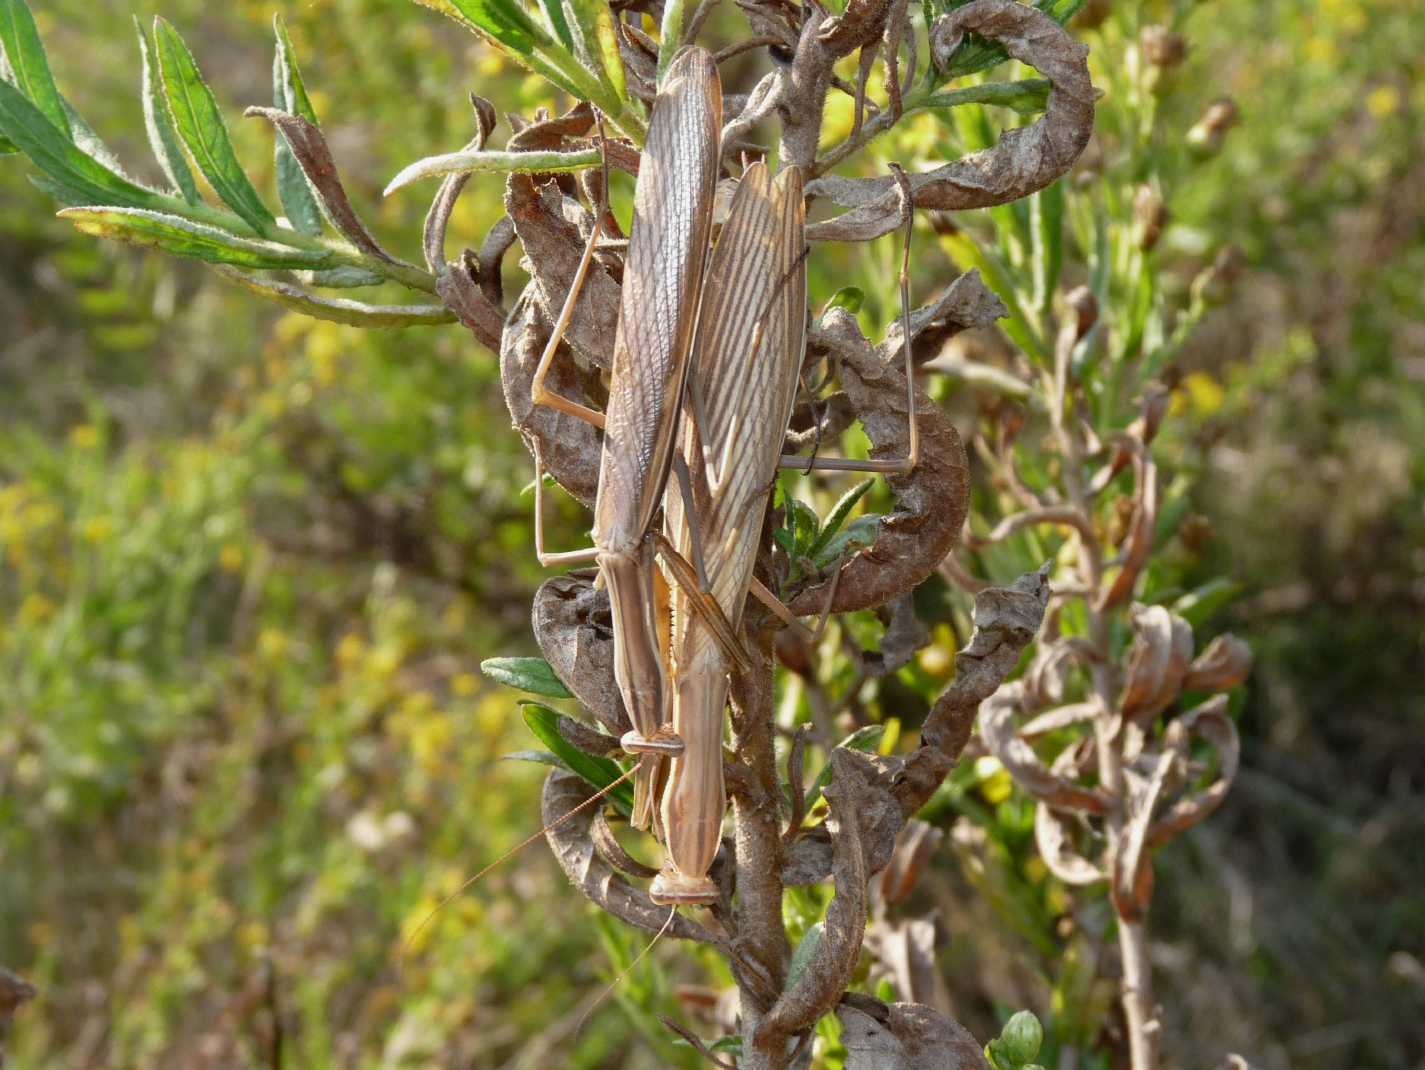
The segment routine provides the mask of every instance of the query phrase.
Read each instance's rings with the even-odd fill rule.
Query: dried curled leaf
[[[731,955],[723,939],[701,925],[675,912],[670,919],[670,909],[655,905],[645,892],[635,888],[616,872],[596,851],[592,831],[597,803],[573,812],[589,799],[592,789],[581,778],[562,770],[553,770],[546,780],[542,797],[542,818],[547,827],[546,838],[560,866],[579,891],[606,912],[631,925],[650,933],[666,930],[667,936],[710,944]]]
[[[552,578],[540,586],[534,598],[532,617],[533,631],[546,659],[565,686],[615,739],[632,727],[614,679],[610,613],[607,592],[595,589],[589,578],[571,574]]]
[[[997,145],[910,179],[916,207],[955,211],[999,205],[1028,196],[1064,175],[1088,142],[1093,123],[1095,95],[1087,67],[1087,48],[1072,38],[1056,21],[1034,8],[1009,0],[976,0],[936,20],[931,30],[931,49],[937,63],[944,65],[968,32],[999,40],[1009,55],[1039,70],[1052,84],[1044,117],[1030,126],[1006,131]],[[808,184],[808,195],[827,197],[851,212],[807,227],[808,240],[867,241],[893,230],[900,218],[897,192],[891,178],[860,179],[826,175]]]
[[[1035,820],[1036,847],[1047,868],[1059,879],[1070,885],[1088,885],[1097,883],[1105,878],[1101,869],[1073,847],[1072,823],[1079,824],[1080,818],[1058,811],[1042,801],[1036,805]]]
[[[317,194],[324,212],[333,225],[363,252],[389,263],[400,262],[383,249],[356,213],[340,180],[334,160],[321,130],[305,118],[273,108],[248,107],[245,116],[266,118],[286,142],[311,187]]]
[[[1105,814],[1112,805],[1112,799],[1100,790],[1083,787],[1071,779],[1054,772],[1041,761],[1031,746],[1018,735],[1013,721],[1024,699],[1023,681],[1017,681],[1003,687],[980,705],[981,736],[987,747],[1019,784],[1039,800],[1057,808]]]
[[[1129,652],[1124,687],[1119,706],[1124,719],[1149,719],[1175,701],[1181,692],[1193,651],[1193,633],[1188,622],[1161,606],[1134,606],[1130,615],[1135,637]]]
[[[958,434],[947,414],[918,391],[916,416],[920,432],[920,464],[908,475],[888,478],[898,508],[882,519],[876,539],[842,566],[832,610],[839,613],[879,606],[910,591],[931,575],[957,539],[968,508],[968,462]],[[872,458],[904,457],[909,449],[905,378],[898,357],[887,358],[869,346],[849,311],[834,307],[811,332],[812,344],[832,352],[839,368],[841,384],[872,443]],[[794,614],[810,615],[822,612],[833,576],[795,593],[789,603]]]
[[[1240,765],[1240,738],[1235,724],[1227,712],[1227,695],[1218,695],[1189,711],[1174,722],[1188,738],[1196,736],[1214,747],[1218,755],[1218,770],[1216,779],[1208,786],[1173,803],[1153,825],[1148,836],[1149,846],[1158,846],[1198,823],[1218,808],[1230,790]]]
[[[1218,692],[1229,690],[1245,682],[1252,666],[1253,656],[1250,646],[1244,641],[1230,634],[1223,634],[1214,638],[1203,652],[1194,659],[1183,681],[1184,689]]]
[[[847,1052],[846,1070],[989,1070],[981,1046],[963,1026],[930,1007],[915,1003],[885,1004],[866,995],[848,993],[840,1002],[836,1012],[842,1028],[841,1041]]]

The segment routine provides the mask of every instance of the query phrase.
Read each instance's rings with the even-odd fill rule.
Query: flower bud
[[[1152,185],[1144,184],[1139,186],[1135,194],[1133,206],[1133,243],[1144,252],[1148,252],[1156,246],[1168,218],[1168,213],[1160,193]]]
[[[1145,68],[1145,83],[1150,92],[1161,96],[1172,86],[1172,73],[1181,66],[1187,55],[1187,39],[1181,34],[1173,32],[1160,25],[1151,25],[1144,28],[1140,36],[1140,52]]]
[[[1216,155],[1220,151],[1227,132],[1239,120],[1239,111],[1235,101],[1227,97],[1222,97],[1213,102],[1188,132],[1185,139],[1189,151],[1198,159],[1206,159]]]
[[[1043,1042],[1043,1029],[1037,1018],[1032,1012],[1026,1010],[1017,1012],[1006,1023],[1001,1032],[1000,1039],[1003,1053],[1020,1066],[1033,1060],[1038,1054]]]

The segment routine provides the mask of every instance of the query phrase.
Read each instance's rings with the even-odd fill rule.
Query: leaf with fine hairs
[[[372,256],[393,263],[399,262],[382,248],[355,212],[340,181],[334,161],[321,130],[306,118],[270,108],[250,107],[245,114],[249,117],[262,117],[271,122],[290,149],[311,188],[317,195],[327,219],[358,248]]]
[[[274,162],[278,193],[289,221],[296,231],[316,236],[322,231],[321,211],[300,165],[285,138],[278,136],[274,143]],[[284,22],[280,14],[275,14],[273,22],[276,43],[273,65],[273,82],[274,104],[278,110],[304,118],[315,127],[319,123],[305,89]]]
[[[450,4],[468,21],[496,40],[523,55],[531,54],[537,46],[546,47],[553,43],[549,36],[515,0],[450,0]]]
[[[65,103],[55,84],[33,16],[24,0],[0,0],[0,42],[9,72],[5,80],[10,82],[36,106],[42,115],[68,138],[71,130]]]
[[[538,703],[528,702],[523,704],[522,712],[529,730],[571,771],[596,788],[604,789],[623,775],[624,771],[610,759],[588,754],[569,744],[559,732],[558,727],[560,715],[555,711]],[[607,798],[626,818],[633,813],[633,788],[626,782],[609,792]]]
[[[35,180],[47,191],[68,204],[99,204],[157,208],[164,201],[158,194],[118,174],[72,142],[67,134],[56,128],[34,104],[9,82],[0,80],[0,136],[14,143],[43,173],[44,178]]]
[[[231,208],[260,236],[275,227],[275,219],[264,204],[239,163],[215,97],[205,81],[191,53],[176,30],[160,16],[155,21],[154,31],[163,88],[177,133],[199,169],[222,200]]]
[[[539,657],[496,657],[481,661],[480,669],[483,674],[505,685],[536,694],[559,698],[572,698],[572,693],[560,680],[547,660]]]
[[[253,269],[288,269],[321,267],[330,260],[331,254],[324,251],[297,250],[276,243],[244,237],[174,215],[145,209],[114,207],[77,207],[61,210],[59,216],[70,221],[83,233],[137,245],[158,248],[171,253],[222,264],[230,264]]]
[[[320,296],[279,281],[257,277],[241,271],[220,267],[220,273],[257,294],[312,318],[366,328],[389,328],[438,325],[454,322],[456,315],[443,305],[376,305],[345,298]]]
[[[134,22],[140,47],[142,66],[142,91],[145,125],[152,150],[162,170],[172,185],[189,204],[201,204],[201,197],[175,132],[156,66],[156,62],[147,32],[135,15]]]
[[[581,53],[603,84],[620,100],[628,100],[626,75],[618,45],[618,36],[615,20],[607,0],[568,0],[582,47]]]
[[[599,166],[601,159],[598,148],[563,152],[556,151],[538,152],[479,151],[456,152],[429,157],[407,166],[390,181],[382,195],[388,196],[422,179],[455,174],[524,172],[541,174],[577,171]]]

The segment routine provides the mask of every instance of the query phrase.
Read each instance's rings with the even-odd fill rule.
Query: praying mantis
[[[801,171],[791,166],[773,179],[762,162],[746,167],[716,248],[708,258],[720,150],[721,86],[710,54],[690,47],[672,63],[655,103],[637,182],[606,413],[602,414],[546,389],[543,384],[599,238],[602,209],[533,380],[532,399],[605,429],[592,549],[546,554],[542,537],[542,462],[536,447],[536,552],[543,565],[595,560],[609,592],[613,621],[615,678],[635,729],[622,739],[625,750],[638,755],[633,823],[664,838],[668,857],[650,892],[656,903],[708,903],[720,895],[707,874],[718,847],[725,800],[722,771],[722,718],[730,672],[747,665],[736,630],[749,590],[791,624],[796,621],[752,575],[776,468],[907,472],[916,466],[918,447],[909,349],[905,354],[911,418],[908,456],[889,460],[782,457],[782,447],[799,386],[806,323],[805,210]],[[670,622],[661,618],[667,600],[655,554],[674,581]],[[906,266],[901,277],[903,316],[906,308]],[[664,531],[651,527],[661,504]]]

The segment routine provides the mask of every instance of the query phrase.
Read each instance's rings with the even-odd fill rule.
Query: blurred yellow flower
[[[261,630],[258,637],[258,650],[262,657],[271,660],[275,660],[283,656],[288,647],[288,638],[284,632],[279,629],[269,627]]]
[[[69,433],[69,439],[72,445],[81,449],[92,449],[98,446],[100,442],[100,435],[99,430],[95,425],[86,423],[74,426]]]
[[[346,633],[339,641],[336,648],[336,656],[338,663],[344,667],[349,668],[359,662],[366,652],[366,643],[361,637],[353,633]]]
[[[52,616],[57,608],[55,602],[42,593],[35,592],[26,596],[20,606],[17,614],[20,621],[26,624],[34,624],[43,622]]]
[[[1401,96],[1399,91],[1395,86],[1383,85],[1372,90],[1366,97],[1366,105],[1369,112],[1376,118],[1385,118],[1399,110],[1401,103]]]
[[[113,520],[110,516],[101,514],[87,519],[82,522],[79,529],[80,536],[85,541],[92,544],[104,542],[111,537],[114,527]]]
[[[479,685],[479,679],[472,673],[457,673],[451,679],[450,684],[453,694],[462,698],[469,697],[477,692]]]
[[[245,556],[243,549],[239,544],[232,542],[227,542],[219,549],[218,562],[221,569],[229,573],[235,573],[241,570],[244,564]]]

